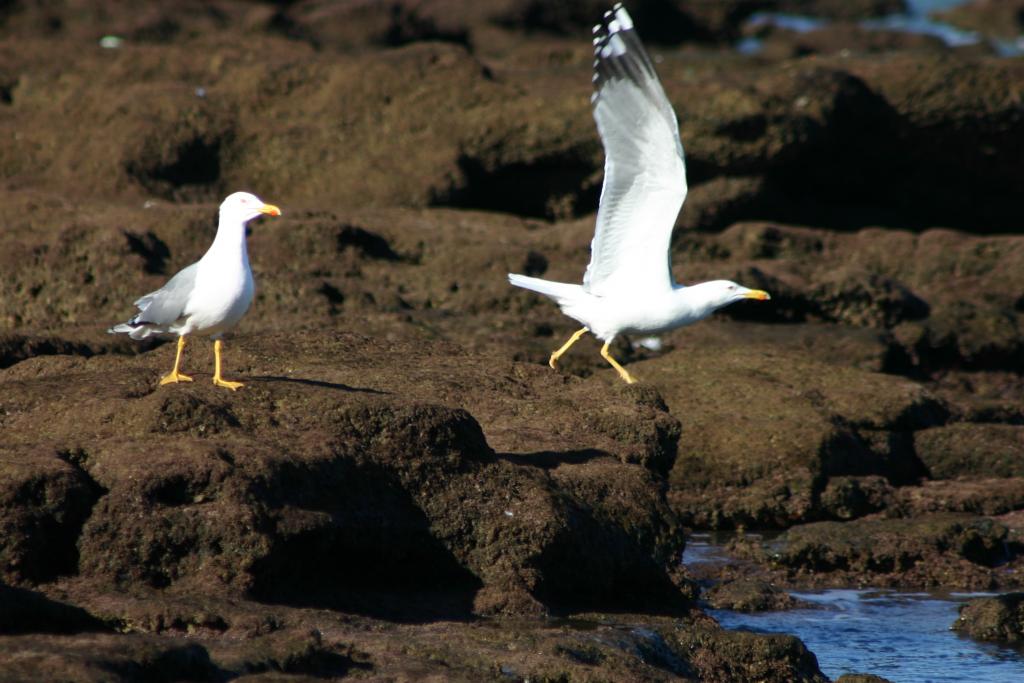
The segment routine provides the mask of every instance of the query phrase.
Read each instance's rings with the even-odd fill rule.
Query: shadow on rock
[[[608,453],[593,449],[583,449],[565,452],[541,451],[530,453],[500,453],[495,456],[517,465],[527,465],[547,469],[555,468],[562,464],[582,464],[597,458],[608,457]]]
[[[10,635],[36,633],[71,634],[89,631],[111,631],[109,626],[80,607],[51,599],[37,592],[0,584],[0,634]]]
[[[383,394],[388,393],[369,388],[349,386],[341,383],[335,383],[318,380],[293,377],[261,375],[249,377],[248,380],[259,382],[285,382],[320,388],[332,389],[349,392],[358,392],[374,394]]]

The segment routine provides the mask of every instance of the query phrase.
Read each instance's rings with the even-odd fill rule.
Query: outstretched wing
[[[622,291],[655,291],[673,286],[668,252],[672,229],[687,192],[684,158],[676,116],[626,10],[617,4],[595,28],[595,92],[592,98],[594,116],[605,150],[605,173],[590,263],[584,277],[584,286],[590,293],[601,296]]]

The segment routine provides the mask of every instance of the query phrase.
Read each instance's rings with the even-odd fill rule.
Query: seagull
[[[278,206],[265,203],[252,193],[236,192],[227,197],[220,206],[218,231],[210,248],[200,260],[178,272],[163,287],[140,298],[133,303],[140,311],[128,321],[110,328],[108,333],[125,333],[137,341],[153,335],[178,334],[177,353],[172,371],[161,379],[160,385],[182,382],[192,382],[192,378],[179,372],[186,336],[193,333],[212,337],[214,341],[215,367],[213,384],[235,391],[244,383],[224,380],[221,375],[221,336],[244,316],[253,300],[255,289],[246,247],[246,222],[262,215],[281,216]]]
[[[581,285],[557,282],[509,273],[510,284],[551,297],[565,314],[584,325],[565,344],[551,354],[548,364],[554,369],[559,358],[588,331],[604,342],[600,354],[628,384],[637,380],[609,354],[609,346],[619,334],[657,334],[702,320],[719,308],[743,299],[770,300],[766,291],[750,289],[730,281],[718,280],[687,286],[676,284],[671,273],[670,244],[674,224],[687,192],[684,156],[676,116],[627,12],[619,3],[593,28],[595,53],[592,104],[595,121],[605,150],[605,173],[589,263]]]

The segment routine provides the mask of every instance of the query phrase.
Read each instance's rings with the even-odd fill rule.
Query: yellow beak
[[[281,216],[281,211],[277,206],[270,204],[265,204],[260,208],[260,212],[266,214],[273,216]]]
[[[770,300],[770,295],[766,291],[760,290],[752,290],[743,295],[747,298],[758,300]]]

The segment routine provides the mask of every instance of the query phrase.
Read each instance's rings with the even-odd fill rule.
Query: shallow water
[[[958,616],[958,606],[977,594],[953,593],[911,593],[888,590],[867,589],[791,592],[794,596],[814,604],[815,608],[753,614],[744,614],[721,610],[708,610],[725,628],[767,632],[789,633],[798,636],[817,657],[821,670],[832,679],[846,673],[875,673],[898,683],[941,682],[1002,683],[1024,680],[1024,652],[962,638],[949,629]],[[691,539],[683,563],[715,562],[723,560],[722,552],[705,537]]]
[[[861,21],[860,25],[867,29],[905,32],[937,37],[952,47],[973,45],[986,39],[972,31],[964,30],[932,18],[931,13],[952,8],[964,4],[968,0],[907,0],[907,12]],[[827,27],[828,20],[816,17],[772,12],[761,12],[753,14],[748,21],[750,26],[771,25],[797,32],[805,32]],[[992,46],[1001,56],[1015,56],[1024,54],[1024,35],[1014,41],[992,40]],[[761,41],[755,37],[747,37],[737,44],[737,50],[745,54],[756,54],[761,48]]]

